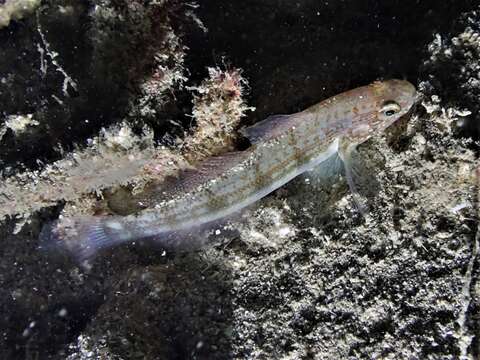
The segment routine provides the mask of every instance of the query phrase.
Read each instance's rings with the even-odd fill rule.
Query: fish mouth
[[[418,105],[420,105],[425,98],[425,96],[423,93],[419,92],[414,88],[413,87],[414,91],[412,95],[411,94],[412,98],[409,110],[406,113],[406,115],[410,115],[415,112],[418,107]]]
[[[418,104],[419,103],[414,102],[410,107],[408,111],[399,118],[401,119],[410,118],[416,111]]]
[[[405,114],[410,114],[419,102],[423,99],[422,95],[418,92],[413,84],[405,80],[398,80],[398,85],[400,89],[400,98],[403,100],[402,103],[404,109],[408,109]]]
[[[426,97],[423,93],[417,91],[415,97],[414,101],[413,106],[416,106],[422,102]]]

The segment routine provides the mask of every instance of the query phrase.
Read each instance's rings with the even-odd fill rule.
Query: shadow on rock
[[[106,343],[110,353],[133,358],[141,354],[147,358],[187,359],[194,356],[198,359],[224,359],[229,357],[232,309],[230,300],[231,276],[230,271],[210,260],[203,261],[203,252],[169,256],[151,247],[140,248],[133,251],[125,247],[103,254],[97,258],[89,271],[81,269],[62,255],[38,250],[38,224],[25,225],[19,234],[11,235],[14,225],[13,221],[0,229],[3,239],[3,245],[0,251],[0,295],[0,324],[2,331],[0,342],[0,354],[7,359],[64,358],[68,353],[75,359],[83,353],[75,344],[79,335],[89,339],[93,351],[104,348]]]
[[[125,358],[204,359],[227,359],[231,357],[230,337],[232,332],[231,321],[233,311],[230,298],[231,290],[230,271],[202,260],[199,254],[179,255],[168,264],[143,266],[131,269],[120,277],[118,282],[108,294],[105,302],[83,335],[89,339],[90,347],[99,351],[101,344],[108,344],[108,352]]]
[[[105,276],[102,277],[84,274],[76,267],[68,267],[66,263],[53,259],[37,249],[38,225],[25,225],[21,232],[12,236],[14,222],[11,221],[0,228],[2,243],[0,251],[0,326],[2,333],[0,340],[0,353],[4,359],[28,359],[49,358],[70,343],[85,326],[88,321],[97,310],[104,297]]]

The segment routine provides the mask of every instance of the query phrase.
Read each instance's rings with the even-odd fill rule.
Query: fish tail
[[[122,227],[114,228],[105,226],[105,222],[101,218],[91,217],[83,217],[81,218],[69,218],[55,221],[44,226],[40,234],[40,240],[41,248],[49,250],[60,251],[76,259],[77,261],[82,262],[93,259],[99,251],[121,244],[127,240],[126,234]]]

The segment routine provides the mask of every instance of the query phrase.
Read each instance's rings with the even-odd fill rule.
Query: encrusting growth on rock
[[[9,25],[11,20],[19,20],[32,13],[40,6],[41,0],[7,0],[0,4],[0,29]]]
[[[6,206],[0,206],[0,219],[10,216],[16,216],[20,219],[27,218],[35,211],[65,201],[64,215],[90,214],[99,207],[98,195],[103,193],[107,196],[119,186],[126,186],[141,198],[143,189],[147,184],[160,183],[166,178],[211,154],[228,151],[235,136],[233,129],[239,125],[241,119],[249,108],[244,103],[243,94],[246,81],[236,69],[224,70],[210,68],[209,78],[194,89],[199,93],[194,97],[193,118],[197,124],[191,133],[185,132],[184,139],[177,139],[177,149],[155,143],[153,139],[153,132],[145,125],[141,135],[134,134],[130,125],[125,122],[117,126],[101,130],[100,135],[90,140],[86,149],[67,154],[65,159],[46,166],[42,171],[28,172],[4,179],[0,183],[0,205],[4,202]],[[108,212],[108,205],[99,205],[105,207]]]

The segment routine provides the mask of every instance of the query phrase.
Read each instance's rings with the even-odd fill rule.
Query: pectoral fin
[[[361,213],[365,215],[368,210],[368,207],[366,203],[363,199],[358,190],[358,185],[361,181],[360,180],[365,177],[362,164],[354,158],[356,151],[356,144],[342,143],[339,148],[339,156],[342,161],[344,166],[345,176],[351,192],[352,192],[352,196],[356,206]]]
[[[308,178],[311,182],[321,184],[329,184],[337,175],[342,173],[344,165],[339,155],[338,151],[331,154],[324,160],[314,167],[306,171],[303,175],[303,177]]]

